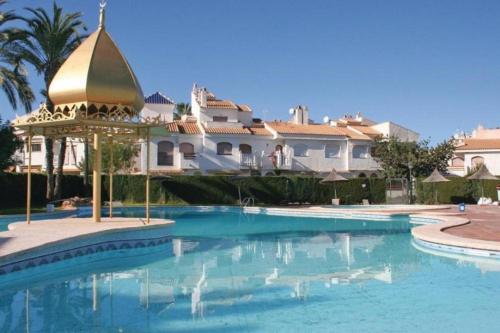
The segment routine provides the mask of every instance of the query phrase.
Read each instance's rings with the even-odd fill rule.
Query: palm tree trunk
[[[52,201],[54,197],[54,168],[53,164],[54,160],[53,147],[53,139],[45,136],[45,153],[46,165],[47,181],[47,185],[46,198],[48,201]]]
[[[59,149],[58,162],[56,171],[55,186],[55,191],[54,195],[56,200],[60,200],[62,197],[62,187],[63,169],[66,153],[66,137],[64,137],[59,140],[60,145]]]

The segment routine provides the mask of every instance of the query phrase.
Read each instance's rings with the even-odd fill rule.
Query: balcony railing
[[[251,169],[255,168],[257,164],[256,161],[256,157],[254,154],[250,153],[240,153],[240,168],[245,169]]]

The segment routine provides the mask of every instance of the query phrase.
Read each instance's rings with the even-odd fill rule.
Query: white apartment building
[[[158,125],[151,130],[150,159],[151,172],[155,174],[259,174],[264,175],[273,174],[277,169],[284,173],[297,173],[308,174],[313,173],[326,174],[333,168],[349,177],[364,176],[378,176],[378,165],[370,154],[374,139],[378,136],[386,137],[395,136],[405,141],[417,141],[419,136],[416,132],[391,122],[376,123],[361,116],[346,116],[334,121],[325,118],[323,123],[315,123],[309,117],[308,107],[300,106],[290,109],[292,119],[288,121],[264,121],[254,118],[252,108],[245,104],[239,104],[230,100],[218,98],[207,89],[194,85],[191,95],[192,116],[184,116],[179,120],[174,120],[175,103],[169,98],[158,92],[146,98],[144,107],[140,114],[143,118],[157,121]],[[66,172],[79,172],[78,165],[82,160],[84,155],[83,143],[77,140],[68,140],[68,145],[65,168]],[[43,137],[34,137],[32,163],[37,170],[45,170]],[[136,162],[135,173],[145,173],[146,159],[146,144],[142,142],[140,155]],[[24,170],[27,163],[23,151],[17,154],[23,162],[18,169]],[[54,153],[58,153],[58,148],[55,144]]]
[[[469,134],[462,133],[454,136],[457,144],[454,156],[449,162],[448,173],[459,176],[463,176],[475,169],[479,165],[484,164],[493,175],[500,176],[500,128],[488,129],[480,125]]]

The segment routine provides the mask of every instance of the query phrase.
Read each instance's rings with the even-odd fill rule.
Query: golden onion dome
[[[104,28],[104,8],[101,8],[99,28],[86,39],[67,59],[57,72],[49,87],[49,96],[54,105],[103,105],[120,105],[132,107],[134,112],[139,112],[144,104],[144,97],[139,82],[125,58]]]

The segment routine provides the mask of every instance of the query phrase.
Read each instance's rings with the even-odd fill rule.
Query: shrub
[[[458,178],[450,178],[449,182],[430,184],[422,183],[422,179],[418,179],[416,188],[417,190],[417,199],[419,203],[434,203],[435,199],[435,190],[437,191],[438,201],[440,203],[448,204],[469,203],[476,203],[481,195],[481,182],[457,177]],[[500,180],[487,180],[482,182],[484,186],[484,196],[495,199],[497,198],[496,189],[496,185],[500,184]]]

